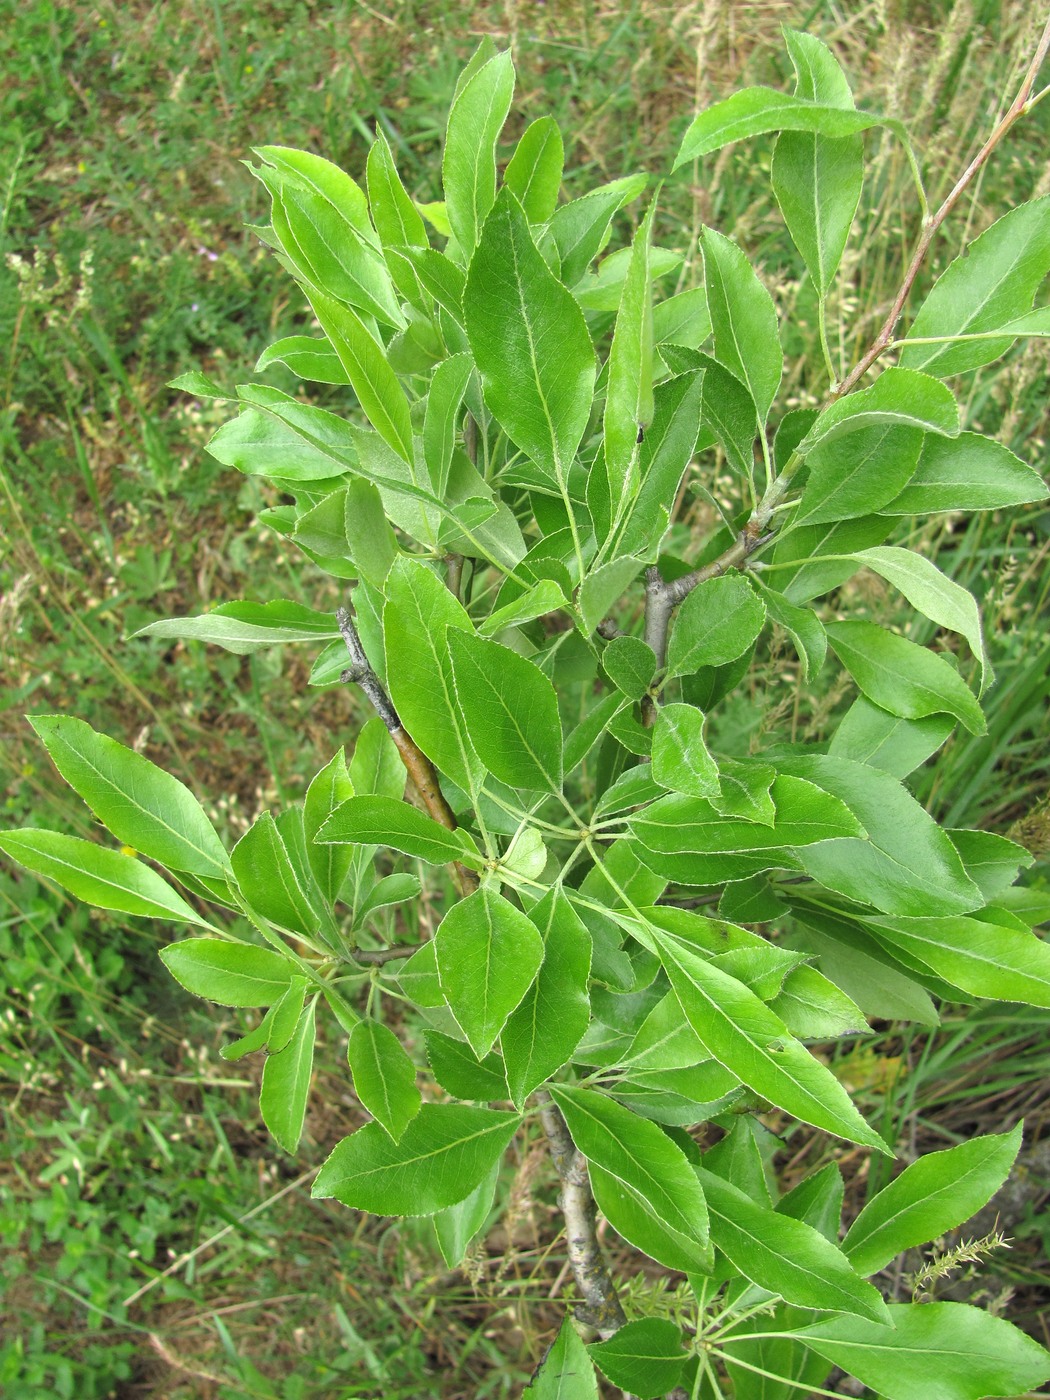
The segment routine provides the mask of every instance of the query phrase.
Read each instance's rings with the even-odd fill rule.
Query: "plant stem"
[[[404,728],[393,704],[368,659],[348,608],[338,608],[336,615],[337,623],[353,664],[342,673],[340,679],[347,683],[357,683],[366,695],[386,727],[398,751],[407,772],[429,814],[449,831],[457,828],[456,818],[440,789],[437,773],[432,764]],[[466,896],[479,886],[476,873],[455,861],[453,867],[459,892]]]
[[[603,1340],[608,1340],[627,1320],[597,1237],[595,1202],[590,1189],[585,1160],[573,1143],[561,1112],[548,1097],[536,1095],[543,1099],[540,1114],[555,1168],[561,1181],[560,1204],[565,1220],[569,1261],[582,1301],[575,1310],[578,1320],[594,1328]]]
[[[1050,20],[1043,31],[1034,56],[1016,97],[977,154],[966,168],[936,212],[927,220],[900,288],[882,327],[869,349],[842,383],[833,389],[830,397],[832,401],[850,392],[893,340],[893,333],[920,268],[939,228],[982,167],[1013,125],[1031,109],[1029,101],[1036,78],[1050,48]]]

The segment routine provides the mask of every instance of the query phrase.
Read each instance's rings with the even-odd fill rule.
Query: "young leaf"
[[[483,769],[474,751],[455,691],[445,629],[472,630],[467,613],[447,588],[421,560],[404,557],[396,562],[387,580],[383,623],[386,655],[398,658],[389,675],[390,696],[407,730],[438,768],[466,791],[473,791]]]
[[[760,422],[765,422],[781,381],[783,362],[776,311],[771,297],[741,249],[728,238],[710,228],[704,228],[701,241],[704,264],[704,281],[714,334],[715,357],[747,386]]]
[[[562,780],[562,736],[557,697],[550,681],[533,663],[504,646],[450,628],[446,635],[455,678],[457,696],[471,742],[483,763],[500,781],[525,789],[559,791]]]
[[[463,1260],[469,1245],[482,1229],[491,1210],[499,1175],[499,1162],[469,1195],[461,1201],[434,1214],[432,1218],[438,1244],[447,1267],[451,1269],[457,1268]]]
[[[988,1396],[1013,1396],[1035,1389],[1050,1376],[1050,1354],[1009,1322],[977,1308],[947,1301],[889,1306],[890,1324],[885,1326],[852,1317],[840,1317],[798,1329],[794,1336],[889,1400],[981,1400]]]
[[[522,1400],[599,1400],[598,1383],[591,1360],[573,1325],[571,1318],[566,1316],[556,1339],[541,1364],[532,1382],[523,1393]]]
[[[587,1350],[608,1379],[616,1386],[644,1400],[654,1400],[675,1388],[682,1376],[687,1356],[682,1346],[681,1328],[667,1319],[650,1317],[627,1323],[607,1341],[591,1344]]]
[[[781,1295],[786,1302],[809,1308],[848,1313],[880,1324],[888,1320],[887,1308],[876,1287],[860,1278],[837,1246],[809,1224],[756,1203],[738,1187],[707,1170],[697,1169],[711,1212],[712,1240],[738,1270],[760,1287]]]
[[[299,878],[281,831],[269,812],[264,812],[238,842],[231,855],[234,874],[243,895],[259,915],[283,928],[312,937],[318,932],[320,918]]]
[[[296,965],[273,950],[239,942],[204,938],[191,938],[161,949],[161,959],[178,982],[192,994],[222,1005],[245,1007],[271,1006],[286,993]]]
[[[308,984],[308,978],[294,974],[290,979],[287,989],[278,1002],[274,1004],[268,1017],[269,1031],[266,1040],[267,1050],[272,1054],[279,1053],[290,1043],[302,1016]]]
[[[321,383],[345,385],[350,382],[336,352],[327,340],[306,336],[290,336],[282,339],[269,346],[257,360],[254,373],[260,374],[274,363],[283,364],[300,379]]]
[[[835,137],[813,132],[784,132],[776,142],[770,174],[773,189],[793,241],[802,255],[819,298],[826,297],[844,250],[859,200],[863,181],[863,141],[859,134]],[[855,106],[847,79],[828,48],[816,36],[785,28],[785,39],[796,74],[795,97],[850,112]]]
[[[29,718],[59,771],[116,839],[174,870],[223,880],[229,872],[229,857],[199,803],[184,784],[136,752],[95,731],[83,721],[68,716],[40,715]]]
[[[260,1111],[267,1129],[285,1151],[293,1153],[297,1150],[302,1134],[312,1074],[315,1034],[315,1000],[311,1002],[301,1016],[289,1043],[278,1053],[268,1055],[264,1065],[260,1093]]]
[[[619,548],[624,554],[633,555],[645,563],[653,562],[657,556],[659,542],[666,531],[682,479],[698,441],[704,376],[702,371],[692,370],[664,382],[654,388],[654,418],[644,436],[639,455],[640,490],[623,529]]]
[[[524,132],[504,173],[503,182],[515,193],[529,222],[540,225],[550,219],[555,210],[562,177],[564,154],[561,132],[553,116],[537,118]]]
[[[704,798],[711,798],[720,795],[719,771],[707,749],[703,733],[705,717],[695,706],[683,704],[663,705],[658,713],[653,735],[652,772],[657,783],[674,792]]]
[[[369,151],[366,168],[368,197],[371,215],[383,245],[427,247],[429,243],[423,221],[400,179],[388,141],[382,129],[377,124],[375,141]]]
[[[637,174],[612,181],[556,209],[550,221],[549,228],[560,262],[560,275],[564,286],[575,287],[584,274],[591,261],[605,246],[608,240],[612,217],[619,209],[639,196],[649,181],[645,174]]]
[[[496,183],[496,144],[510,108],[515,78],[511,54],[508,50],[496,54],[470,77],[456,96],[449,114],[442,165],[442,174],[448,220],[465,262],[470,257],[495,197]]]
[[[592,633],[613,606],[619,601],[625,591],[637,576],[640,570],[640,560],[629,555],[620,555],[588,573],[580,588],[578,598],[580,612],[586,633]],[[598,470],[597,466],[592,469],[592,473]]]
[[[576,1147],[587,1158],[595,1201],[612,1226],[630,1243],[673,1270],[707,1272],[711,1262],[704,1195],[681,1148],[660,1129],[603,1094],[562,1085],[550,1085],[551,1096],[563,1114]]]
[[[685,134],[674,165],[674,169],[736,141],[752,136],[785,131],[815,132],[828,137],[843,138],[881,124],[894,125],[868,113],[811,101],[760,86],[742,89],[698,114]]]
[[[719,666],[735,660],[743,654],[760,633],[766,617],[765,607],[745,577],[734,573],[706,580],[695,587],[688,595],[678,610],[673,623],[668,647],[667,674],[673,676],[694,672],[702,666]]]
[[[486,405],[514,443],[533,461],[540,472],[564,492],[570,468],[590,415],[596,369],[594,352],[582,312],[569,291],[550,272],[532,240],[527,221],[511,190],[503,189],[498,196],[470,264],[465,298],[466,326],[470,346],[481,375]]]
[[[449,473],[452,463],[458,414],[474,367],[472,358],[467,352],[447,358],[434,371],[427,397],[423,433],[424,457],[435,493],[443,497],[447,492]]]
[[[989,1201],[1007,1178],[1021,1144],[1022,1128],[1020,1124],[1008,1134],[980,1137],[941,1152],[929,1153],[908,1166],[895,1180],[869,1200],[848,1231],[842,1247],[852,1266],[864,1277],[877,1272],[904,1251],[935,1239],[969,1219]]]
[[[370,1123],[337,1144],[316,1177],[311,1194],[318,1198],[335,1197],[347,1205],[379,1215],[429,1215],[465,1199],[489,1173],[502,1156],[520,1121],[517,1114],[464,1105],[424,1103],[396,1144],[378,1123]]]
[[[344,751],[341,747],[329,762],[312,780],[308,789],[303,809],[304,835],[308,859],[313,876],[325,899],[331,904],[337,899],[353,859],[353,851],[334,845],[315,845],[317,832],[335,809],[352,795],[354,790],[347,768]]]
[[[979,704],[965,682],[948,662],[935,653],[868,621],[854,620],[827,624],[826,629],[831,646],[863,694],[876,705],[904,718],[917,719],[940,713],[951,713],[973,734],[985,733],[987,726]]]
[[[604,465],[608,480],[612,524],[617,525],[636,496],[640,482],[639,463],[639,433],[652,422],[654,407],[652,379],[653,371],[653,331],[650,258],[651,228],[656,205],[654,201],[634,236],[630,263],[614,328],[610,352],[604,418]]]
[[[321,828],[315,839],[320,843],[347,843],[389,847],[432,864],[442,864],[455,861],[481,865],[483,861],[471,836],[461,829],[450,830],[406,802],[382,796],[353,796],[341,804]]]
[[[359,1022],[351,1034],[348,1045],[348,1059],[357,1096],[361,1103],[384,1128],[395,1143],[421,1108],[422,1098],[416,1084],[416,1070],[397,1036],[385,1025],[369,1018]]]
[[[534,924],[510,902],[486,886],[451,907],[440,924],[435,939],[437,962],[442,990],[452,1012],[479,1058],[487,1055],[512,1011],[522,1000],[542,964],[544,944]]]
[[[900,493],[880,508],[889,515],[907,515],[952,510],[989,510],[1045,500],[1049,490],[1037,473],[997,440],[976,433],[964,432],[954,441],[935,436],[925,437],[918,464],[910,480]]]
[[[561,890],[555,888],[530,910],[529,916],[543,937],[543,960],[536,978],[502,1029],[501,1040],[510,1095],[517,1107],[521,1108],[529,1094],[566,1063],[584,1035],[590,1020],[588,985],[591,961],[591,936]]]
[[[941,275],[912,322],[901,355],[901,365],[945,378],[986,364],[1006,353],[1016,335],[951,342],[953,337],[996,332],[1031,309],[1034,296],[1050,269],[1050,195],[1013,208],[977,238]],[[940,343],[908,343],[940,336]]]
[[[87,904],[132,915],[212,927],[155,871],[129,854],[102,847],[93,842],[44,830],[26,828],[0,832],[0,848],[29,871],[53,881]]]
[[[446,1092],[456,1098],[475,1101],[505,1100],[508,1096],[507,1080],[502,1060],[494,1051],[480,1060],[466,1043],[435,1030],[427,1030],[426,1035],[427,1054],[436,1080]]]
[[[414,463],[411,420],[407,398],[380,345],[352,309],[343,306],[317,291],[310,291],[310,302],[319,323],[334,347],[365,413],[381,437],[411,468]]]
[[[792,1036],[782,1021],[746,986],[689,950],[681,941],[650,925],[649,931],[684,1014],[707,1052],[756,1092],[803,1121],[884,1152],[889,1151],[880,1136],[865,1123],[839,1081]]]
[[[652,648],[639,638],[624,635],[613,638],[605,648],[601,656],[602,667],[615,686],[631,700],[640,700],[649,687],[656,672],[656,658]]]
[[[814,449],[808,458],[809,473],[793,525],[816,525],[843,521],[877,512],[901,492],[915,471],[923,441],[923,432],[915,427],[889,422],[879,422],[842,437],[834,437]]]

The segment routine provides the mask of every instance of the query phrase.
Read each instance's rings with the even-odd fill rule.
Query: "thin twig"
[[[422,945],[418,943],[409,945],[397,945],[377,950],[365,950],[355,949],[352,954],[353,959],[360,964],[370,966],[381,966],[391,961],[410,957],[418,951]]]
[[[1012,104],[937,210],[926,222],[910,264],[883,326],[868,350],[843,382],[831,391],[831,400],[837,399],[850,392],[893,340],[893,333],[918,273],[937,231],[982,167],[1013,125],[1031,109],[1029,101],[1036,78],[1050,48],[1050,20],[1044,29],[1031,64]]]
[[[387,729],[398,751],[407,772],[429,815],[447,829],[455,830],[457,826],[455,815],[441,791],[437,773],[433,765],[404,728],[393,703],[368,660],[349,609],[340,607],[335,617],[352,663],[340,676],[342,682],[359,684]],[[469,894],[478,887],[478,877],[474,872],[457,862],[452,863],[460,893]]]

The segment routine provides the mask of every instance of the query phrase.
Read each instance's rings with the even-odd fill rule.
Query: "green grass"
[[[269,341],[309,326],[291,283],[243,225],[262,215],[261,192],[241,164],[255,144],[306,145],[360,174],[374,122],[383,125],[414,195],[436,198],[442,121],[459,68],[482,33],[514,40],[520,91],[508,134],[550,110],[569,136],[568,191],[639,168],[662,174],[693,109],[747,81],[788,82],[778,24],[809,25],[834,45],[867,104],[911,119],[936,201],[1016,84],[1035,21],[1021,3],[901,4],[898,32],[883,32],[874,7],[592,0],[556,5],[310,4],[297,0],[59,5],[36,0],[16,7],[0,33],[0,716],[4,820],[91,834],[91,817],[55,776],[21,717],[25,712],[73,712],[189,779],[221,826],[235,837],[261,808],[301,797],[306,779],[359,724],[348,693],[307,689],[308,659],[276,652],[253,658],[127,636],[156,617],[198,612],[228,598],[285,596],[331,607],[334,584],[253,525],[262,491],[207,458],[202,446],[223,415],[163,388],[176,374],[201,366],[226,385],[244,381]],[[389,1225],[309,1200],[306,1185],[278,1195],[360,1119],[332,1046],[303,1154],[292,1163],[265,1138],[245,1068],[217,1056],[234,1025],[181,995],[155,958],[165,930],[123,927],[26,878],[0,871],[0,973],[5,1129],[0,1389],[18,1400],[54,1395],[281,1396],[516,1395],[556,1325],[560,1256],[543,1156],[526,1154],[488,1255],[476,1258],[472,1278],[446,1275],[426,1224]],[[991,695],[987,738],[960,737],[916,781],[941,819],[1002,829],[1026,816],[1050,786],[1045,639],[1040,618],[1050,586],[1050,512],[1035,510],[965,528],[942,520],[922,545],[983,598],[1000,687]],[[656,238],[686,249],[705,220],[744,240],[792,318],[789,391],[801,402],[822,391],[801,369],[816,333],[800,267],[765,190],[770,144],[755,142],[666,185]],[[1031,1087],[1032,1023],[1000,1010],[908,1046],[906,1094],[894,1098],[897,1133],[989,1131],[1021,1101],[981,1100],[972,1068],[997,1055],[996,1084]],[[832,341],[849,361],[876,331],[918,219],[897,147],[881,144],[832,318]],[[969,408],[977,424],[1030,456],[1046,454],[1045,351],[1038,347],[975,377]],[[926,279],[983,223],[1032,192],[1050,133],[1050,102],[1024,124],[946,229]],[[775,688],[774,730],[824,736],[846,700],[835,687],[799,709],[784,657],[771,656],[756,683]],[[1048,1227],[1036,1209],[1026,1226],[1036,1269]],[[958,1118],[959,1075],[971,1073],[972,1130]],[[692,538],[711,527],[701,500],[685,502]],[[863,595],[889,620],[893,595]]]

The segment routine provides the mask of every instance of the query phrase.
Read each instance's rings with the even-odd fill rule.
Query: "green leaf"
[[[315,642],[339,636],[333,613],[319,613],[294,602],[276,600],[262,604],[240,601],[225,603],[198,617],[163,619],[150,624],[131,636],[151,635],[166,638],[181,638],[198,640],[219,645],[236,654],[247,654],[278,644],[302,641]]]
[[[854,941],[840,937],[844,921],[826,913],[796,904],[792,911],[799,925],[791,938],[792,945],[818,956],[822,971],[862,1009],[866,1016],[916,1022],[923,1025],[936,1027],[939,1023],[937,1012],[927,992],[902,972],[876,956],[861,952]]]
[[[669,1268],[707,1273],[711,1262],[704,1195],[682,1150],[661,1129],[604,1095],[590,1090],[551,1084],[549,1092],[564,1116],[575,1145],[588,1161],[592,1189],[599,1209],[624,1239]]]
[[[849,759],[881,769],[899,779],[906,777],[942,746],[955,727],[955,718],[941,713],[917,720],[904,719],[876,706],[862,695],[858,697],[839,724],[829,746],[830,756]]]
[[[641,431],[652,422],[654,412],[653,385],[653,326],[650,259],[651,227],[656,208],[655,199],[634,236],[630,263],[614,328],[608,363],[606,401],[603,423],[604,439],[604,467],[608,479],[611,517],[614,527],[636,498],[640,483],[639,459]]]
[[[301,1017],[289,1043],[278,1053],[268,1055],[264,1064],[260,1094],[260,1109],[265,1125],[278,1144],[288,1153],[297,1151],[302,1134],[312,1075],[315,1034],[315,1002],[311,1002]]]
[[[377,1021],[367,1019],[359,1022],[350,1036],[347,1053],[356,1095],[364,1107],[382,1126],[394,1142],[398,1141],[421,1107],[422,1097],[416,1085],[416,1070],[399,1039],[388,1027]]]
[[[529,588],[521,595],[489,615],[478,627],[479,635],[490,638],[497,636],[502,631],[568,606],[568,600],[560,585],[549,579],[543,579]]]
[[[290,1043],[302,1017],[308,983],[308,978],[294,974],[290,979],[287,989],[278,1002],[274,1004],[268,1017],[269,1031],[266,1040],[267,1049],[271,1053],[279,1053]]]
[[[242,1007],[270,1006],[283,996],[295,971],[295,964],[275,951],[246,943],[206,938],[193,938],[162,948],[160,955],[168,970],[182,986],[195,995],[222,1005]]]
[[[861,1010],[848,995],[814,967],[803,965],[789,971],[778,994],[769,1003],[770,1007],[784,1022],[793,1035],[803,1039],[829,1039],[867,1032],[868,1025]]]
[[[569,291],[553,276],[534,244],[526,218],[512,192],[506,188],[499,193],[469,268],[465,298],[466,326],[470,346],[481,376],[486,404],[507,435],[564,494],[568,473],[590,415],[596,368],[594,352],[582,312]]]
[[[1034,856],[1017,843],[992,832],[972,830],[949,830],[947,834],[961,857],[969,875],[978,885],[986,900],[992,902],[1012,887],[1021,869],[1034,864]]]
[[[397,982],[403,993],[418,1006],[430,1008],[443,1007],[444,1003],[437,968],[435,943],[431,939],[421,945],[418,950],[402,964],[397,974]]]
[[[597,1377],[586,1349],[576,1332],[570,1317],[566,1316],[556,1339],[542,1362],[533,1382],[523,1393],[522,1400],[599,1400]]]
[[[790,636],[800,663],[801,680],[806,681],[817,674],[823,666],[827,647],[827,636],[823,625],[812,609],[794,604],[782,594],[767,587],[759,578],[752,576],[751,583],[766,608],[769,618],[787,631]]]
[[[335,1197],[348,1206],[380,1215],[428,1215],[464,1200],[497,1164],[521,1121],[517,1114],[464,1105],[425,1103],[396,1144],[378,1123],[368,1124],[340,1142],[326,1160],[313,1184],[312,1195],[317,1198]]]
[[[472,837],[462,829],[450,830],[405,801],[382,796],[352,796],[340,805],[318,832],[316,839],[319,843],[341,842],[377,846],[386,846],[435,865],[458,861],[481,867],[483,860]]]
[[[193,910],[158,873],[129,854],[108,849],[86,840],[43,830],[27,828],[0,832],[0,848],[25,868],[56,883],[79,899],[94,906],[137,916],[186,922],[208,928],[212,926]]]
[[[907,1167],[895,1180],[869,1200],[848,1231],[842,1247],[852,1266],[864,1276],[876,1273],[905,1251],[937,1238],[969,1219],[993,1197],[1009,1174],[1022,1142],[1022,1127],[1019,1123],[1011,1133],[979,1137],[941,1152],[929,1153]]]
[[[591,936],[559,887],[548,892],[530,911],[529,918],[543,937],[543,961],[536,977],[500,1033],[510,1095],[517,1107],[522,1108],[528,1096],[569,1060],[591,1022],[588,983],[591,964]]]
[[[984,903],[979,889],[969,878],[949,838],[908,792],[889,775],[866,765],[827,755],[781,757],[777,763],[783,772],[807,778],[844,801],[866,830],[868,839],[843,838],[797,849],[803,869],[827,888],[891,914],[934,915],[968,912]]]
[[[923,433],[919,428],[887,422],[879,422],[842,437],[834,437],[814,449],[807,459],[809,473],[793,525],[814,525],[840,521],[870,514],[879,510],[901,492],[915,471],[923,441]]]
[[[798,96],[791,96],[766,87],[756,86],[742,89],[698,114],[685,134],[675,162],[674,169],[736,141],[753,136],[782,131],[814,132],[824,136],[838,138],[849,136],[881,124],[896,125],[872,114],[810,101]]]
[[[165,386],[170,389],[185,392],[199,398],[214,399],[227,403],[231,398],[210,377],[198,370],[192,370],[169,381]]]
[[[592,259],[599,254],[608,242],[613,215],[621,208],[638,197],[646,187],[649,177],[641,173],[612,181],[556,209],[548,226],[560,260],[560,276],[565,286],[574,287],[583,276]]]
[[[917,467],[911,479],[895,497],[882,508],[889,515],[906,515],[951,510],[989,510],[1045,500],[1049,491],[1037,472],[1023,462],[1005,446],[991,438],[973,432],[965,432],[953,441],[934,436],[925,438]]]
[[[328,340],[305,336],[293,336],[280,339],[266,349],[256,363],[254,372],[258,375],[275,363],[283,364],[300,379],[318,383],[345,385],[349,380],[336,352]]]
[[[792,239],[801,254],[820,298],[825,298],[842,257],[859,201],[863,180],[863,142],[859,134],[829,137],[818,132],[784,132],[776,141],[771,169],[772,186]],[[816,36],[785,28],[785,39],[796,74],[795,97],[848,112],[855,108],[847,79],[829,49]]]
[[[953,630],[965,638],[982,668],[982,690],[993,678],[985,650],[978,607],[972,594],[947,576],[925,557],[911,550],[893,547],[878,547],[858,552],[854,557],[884,578],[902,593],[912,606],[939,626]]]
[[[770,789],[777,810],[774,825],[724,816],[710,800],[676,795],[665,796],[630,818],[630,830],[649,851],[670,854],[693,852],[704,854],[757,851],[782,847],[799,848],[840,837],[862,836],[864,829],[846,804],[812,783],[778,773]]]
[[[436,1080],[446,1092],[456,1098],[477,1101],[505,1100],[508,1096],[507,1079],[501,1057],[494,1052],[479,1060],[467,1043],[435,1030],[427,1030],[426,1035],[427,1054]]]
[[[1009,926],[1005,919],[997,923],[974,917],[946,916],[932,917],[870,919],[870,927],[885,931],[886,946],[930,969],[949,984],[973,996],[1050,1008],[1050,946],[1033,933]]]
[[[324,846],[315,844],[315,838],[320,828],[336,808],[353,794],[353,786],[348,773],[344,751],[340,747],[329,762],[312,780],[308,788],[303,810],[304,834],[308,858],[313,876],[326,900],[331,904],[337,899],[353,859],[353,852],[333,845]]]
[[[838,1247],[812,1226],[754,1201],[734,1185],[707,1170],[697,1169],[710,1208],[712,1239],[739,1272],[764,1289],[780,1295],[787,1302],[809,1308],[846,1313],[879,1323],[888,1319],[887,1307],[875,1286],[861,1279]]]
[[[621,599],[625,591],[638,575],[641,561],[629,555],[622,555],[611,560],[589,573],[583,581],[578,596],[579,608],[587,634],[594,631],[602,620]]]
[[[844,554],[883,543],[893,526],[892,517],[874,515],[854,519],[788,528],[775,540],[773,557],[778,589],[793,603],[802,604],[837,587],[857,571],[858,565],[850,558],[840,558]]]
[[[681,1328],[669,1320],[650,1317],[627,1323],[607,1341],[589,1345],[588,1351],[608,1379],[616,1386],[637,1396],[642,1400],[654,1400],[676,1387],[682,1375],[687,1357],[682,1345]]]
[[[442,252],[431,248],[400,247],[387,250],[387,259],[399,267],[403,264],[407,270],[404,275],[416,277],[428,296],[460,326],[463,319],[463,300],[465,285],[465,273]]]
[[[524,789],[559,791],[562,779],[562,736],[557,697],[550,681],[532,662],[503,646],[450,628],[447,635],[459,703],[472,744],[485,766],[501,781]]]
[[[483,1228],[492,1206],[499,1175],[499,1162],[465,1199],[434,1214],[432,1218],[440,1250],[448,1268],[457,1268],[464,1258],[468,1246]]]
[[[414,461],[410,412],[405,393],[381,346],[353,310],[316,291],[310,291],[310,304],[319,323],[335,349],[364,412],[381,437],[412,468]]]
[[[544,944],[534,924],[507,900],[486,885],[452,907],[442,920],[435,938],[437,961],[441,987],[449,1007],[479,1058],[488,1053],[510,1015],[526,994],[543,960]]]
[[[703,733],[705,718],[699,709],[691,705],[674,703],[662,706],[658,713],[653,735],[652,764],[653,776],[660,785],[674,792],[702,798],[718,797],[720,790],[718,768],[707,749]]]
[[[716,359],[746,385],[761,423],[765,422],[781,381],[783,362],[776,311],[771,297],[742,250],[728,238],[705,226],[700,239],[704,262],[704,281],[713,328]]]
[[[702,666],[719,666],[735,660],[744,653],[761,632],[766,616],[765,606],[742,574],[732,573],[706,580],[693,588],[677,611],[671,630],[667,660],[667,675],[672,676],[694,672]]]
[[[466,352],[453,356],[442,362],[434,371],[427,397],[423,433],[424,456],[434,491],[443,497],[447,491],[449,474],[452,462],[458,416],[471,374],[474,367],[472,357]]]
[[[231,855],[234,874],[244,897],[257,913],[278,926],[311,938],[317,934],[321,920],[296,872],[290,853],[280,829],[269,812],[264,812],[238,842]]]
[[[792,1036],[783,1022],[749,988],[688,949],[681,941],[650,925],[648,930],[685,1015],[705,1050],[757,1093],[799,1119],[856,1142],[888,1153],[882,1138],[865,1123],[839,1081]]]
[[[1031,310],[1034,295],[1050,270],[1050,195],[1013,208],[977,238],[942,273],[916,315],[901,353],[901,364],[944,378],[993,362],[1009,349],[1016,335],[1009,333],[996,338],[919,345],[907,343],[920,338],[950,337],[995,332]]]
[[[483,768],[474,751],[456,694],[445,628],[472,631],[469,616],[449,590],[421,560],[403,557],[395,563],[386,582],[386,604],[383,616],[386,655],[397,659],[389,675],[390,696],[407,731],[437,767],[465,791],[474,792]]]
[[[504,172],[503,182],[515,193],[530,223],[537,224],[546,222],[554,214],[561,183],[564,157],[563,140],[557,123],[552,116],[544,116],[531,123],[522,136]]]
[[[377,125],[375,141],[369,151],[366,168],[367,186],[370,211],[380,238],[384,245],[428,247],[428,240],[423,221],[400,179],[388,141],[382,129]]]
[[[1042,1347],[1006,1321],[980,1309],[956,1303],[934,1302],[917,1305],[890,1305],[891,1325],[883,1326],[846,1316],[797,1330],[794,1336],[889,1400],[982,1400],[989,1396],[1013,1396],[1038,1388],[1050,1375],[1050,1357]]]
[[[601,660],[603,669],[617,688],[631,700],[639,700],[648,690],[657,669],[655,655],[651,647],[639,638],[625,635],[613,638],[604,649]]]
[[[57,715],[36,715],[29,720],[62,776],[85,801],[90,809],[118,840],[171,869],[224,880],[229,870],[229,859],[219,838],[196,798],[183,783],[138,753],[101,734],[79,719]]]
[[[453,101],[449,115],[442,164],[442,174],[448,220],[464,259],[468,260],[478,241],[481,229],[495,199],[496,183],[496,145],[509,110],[514,88],[515,76],[510,50],[497,54],[477,70],[463,86]]]
[[[979,704],[958,672],[942,657],[869,621],[857,620],[827,624],[826,629],[831,646],[863,694],[873,703],[903,718],[916,719],[939,713],[953,714],[971,734],[984,734],[987,726]]]
[[[693,370],[663,382],[654,389],[654,418],[644,437],[639,454],[640,489],[624,528],[618,550],[639,558],[646,563],[655,561],[660,541],[668,527],[680,484],[695,449],[700,431],[700,407],[703,400],[703,371]]]
[[[950,438],[958,438],[960,430],[959,409],[954,396],[944,384],[931,376],[911,370],[894,367],[885,370],[870,388],[857,391],[835,401],[821,412],[796,450],[805,457],[819,446],[870,428],[888,424],[915,428]]]

